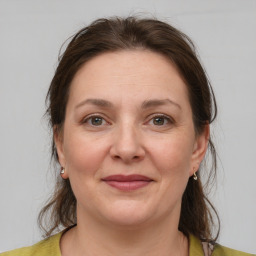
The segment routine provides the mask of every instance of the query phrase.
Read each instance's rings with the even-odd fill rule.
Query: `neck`
[[[89,218],[83,218],[80,222],[78,221],[77,226],[71,229],[66,233],[64,235],[61,242],[62,256],[73,255],[77,256],[84,255],[90,256],[94,255],[119,256],[119,255],[126,256],[139,256],[143,255],[152,256],[159,256],[161,251],[161,256],[172,256],[170,255],[184,256],[188,256],[188,243],[187,239],[178,229],[177,225],[173,225],[178,221],[168,218],[161,221],[155,221],[155,223],[149,225],[143,224],[139,226],[137,225],[133,227],[118,226],[104,223],[104,224]],[[78,214],[78,220],[80,219]]]

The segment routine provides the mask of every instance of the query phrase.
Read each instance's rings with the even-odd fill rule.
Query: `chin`
[[[144,225],[149,222],[149,220],[153,218],[153,214],[152,210],[148,209],[149,208],[140,204],[142,203],[136,202],[129,202],[125,201],[127,202],[120,202],[113,205],[112,205],[111,209],[106,209],[105,213],[101,213],[103,218],[113,225],[118,226],[121,228],[131,229],[138,228],[138,226]]]

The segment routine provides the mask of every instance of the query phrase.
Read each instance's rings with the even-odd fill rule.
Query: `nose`
[[[142,140],[141,136],[134,126],[130,126],[126,125],[126,126],[119,129],[115,132],[114,139],[112,146],[110,150],[111,157],[115,160],[120,160],[127,164],[140,161],[144,159],[145,155],[145,150],[142,144]]]

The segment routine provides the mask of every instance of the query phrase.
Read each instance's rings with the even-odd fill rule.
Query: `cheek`
[[[107,150],[106,148],[107,142],[102,139],[103,138],[99,139],[88,135],[86,136],[82,133],[73,133],[72,136],[67,137],[66,144],[64,143],[65,152],[65,156],[66,160],[68,173],[72,188],[78,203],[82,202],[86,199],[87,203],[92,200],[98,200],[99,196],[97,189],[95,192],[95,183],[99,179],[99,175]]]
[[[152,144],[147,148],[152,148],[151,152],[152,160],[159,171],[164,175],[169,175],[175,177],[183,176],[188,177],[190,168],[192,152],[192,143],[188,140],[186,136],[180,136],[176,135],[176,136],[171,137],[161,141],[158,141],[158,143],[154,143],[154,148]]]
[[[77,134],[73,133],[73,136],[67,137],[67,144],[64,143],[65,156],[68,168],[71,175],[76,174],[74,173],[79,173],[79,175],[89,175],[93,173],[99,169],[107,151],[106,145],[107,145],[106,141],[102,140],[103,139],[93,137],[88,135],[89,136],[84,136],[84,134]]]

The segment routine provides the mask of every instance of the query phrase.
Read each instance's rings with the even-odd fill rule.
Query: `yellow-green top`
[[[61,256],[60,246],[59,245],[62,232],[41,241],[32,246],[13,250],[8,252],[0,253],[1,256]],[[212,256],[256,256],[256,254],[249,254],[235,250],[216,244],[213,251]],[[189,240],[189,256],[204,256],[203,248],[200,240],[192,235],[190,235]]]

